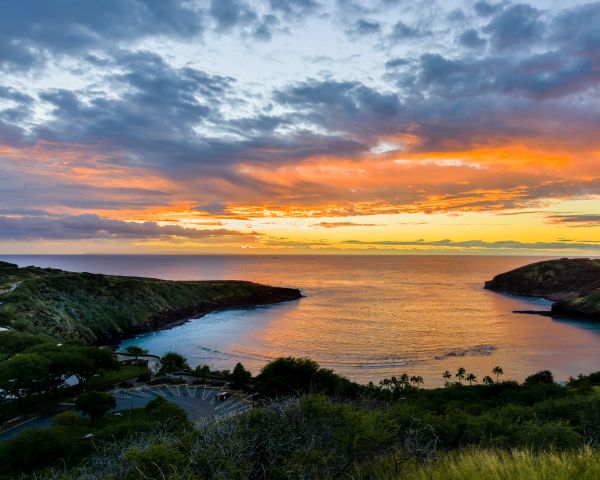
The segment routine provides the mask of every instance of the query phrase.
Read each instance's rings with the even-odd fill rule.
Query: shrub
[[[53,425],[55,426],[74,427],[82,425],[82,419],[80,415],[76,412],[72,410],[67,410],[56,415],[53,420]]]
[[[161,372],[163,374],[176,372],[177,371],[185,371],[190,370],[189,366],[186,359],[181,355],[175,352],[167,352],[161,359],[161,365],[162,363]]]
[[[582,437],[570,426],[566,422],[560,421],[548,423],[527,422],[518,428],[516,436],[519,446],[538,450],[547,449],[545,450],[558,449],[573,449],[582,445]]]
[[[187,423],[187,415],[185,411],[176,405],[168,401],[161,397],[157,397],[152,400],[145,406],[145,410],[149,413],[153,419],[165,421],[168,420],[175,420],[183,423]]]
[[[235,387],[240,387],[246,384],[251,380],[252,376],[250,372],[246,370],[242,364],[238,362],[234,368],[233,372],[231,373],[229,377]]]
[[[90,450],[90,446],[79,441],[81,435],[70,433],[67,429],[54,427],[47,429],[29,429],[22,432],[13,438],[0,444],[0,471],[9,474],[8,478],[17,478],[18,475],[9,475],[20,472],[29,472],[41,467],[57,465],[62,464],[64,459],[68,459],[71,453],[74,457]]]
[[[529,386],[536,385],[549,384],[553,384],[554,382],[553,374],[549,370],[544,370],[530,376],[525,379],[524,385]]]
[[[332,395],[339,394],[347,394],[357,386],[345,378],[327,369],[322,369],[317,362],[306,358],[298,358],[288,357],[286,358],[279,358],[267,364],[256,378],[256,390],[263,395],[269,397],[292,395],[300,395],[306,393],[323,393]]]
[[[161,443],[150,445],[144,448],[132,448],[127,451],[124,458],[127,467],[131,473],[124,478],[129,479],[147,478],[148,479],[171,479],[182,478],[188,463],[188,457],[182,452],[170,444]]]
[[[151,371],[149,370],[144,370],[144,371],[140,373],[137,379],[138,382],[146,382],[150,380],[151,380]]]

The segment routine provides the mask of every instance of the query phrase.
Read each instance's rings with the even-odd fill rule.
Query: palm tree
[[[411,383],[415,384],[418,389],[419,384],[425,383],[424,382],[423,377],[419,375],[420,376],[412,376],[410,379]]]
[[[482,382],[485,384],[493,384],[494,382],[492,378],[488,375],[487,374],[484,378],[483,376]]]
[[[390,386],[391,383],[390,379],[386,378],[385,378],[379,382],[379,384],[382,390],[385,389],[391,389]]]
[[[462,383],[462,381],[465,377],[466,372],[465,368],[461,367],[460,367],[455,375],[459,380],[460,383]]]
[[[404,373],[400,376],[400,382],[404,388],[409,386],[409,378],[408,374]]]
[[[445,383],[446,387],[449,383],[449,379],[453,376],[452,375],[447,369],[442,375],[442,376],[445,380]]]
[[[477,377],[473,373],[469,373],[466,377],[466,379],[469,383],[471,386],[473,381],[477,382],[476,381]]]
[[[499,376],[503,374],[504,373],[502,368],[499,366],[497,366],[493,368],[492,373],[496,375],[496,382],[498,383],[499,380]]]

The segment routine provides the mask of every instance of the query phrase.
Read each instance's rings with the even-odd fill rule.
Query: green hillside
[[[501,291],[521,295],[528,295],[544,297],[554,301],[552,314],[573,316],[595,320],[600,320],[600,259],[589,259],[583,258],[569,259],[565,258],[534,263],[498,275],[485,284],[485,288],[496,291]]]
[[[12,264],[0,262],[0,326],[26,331],[43,332],[60,338],[85,340],[90,343],[100,343],[115,340],[124,335],[149,331],[193,315],[203,314],[216,309],[242,307],[273,303],[301,298],[300,290],[273,287],[240,281],[170,281],[155,279],[68,272],[60,270],[31,267],[20,268]]]

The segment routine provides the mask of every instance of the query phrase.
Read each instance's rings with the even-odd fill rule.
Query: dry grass
[[[554,480],[600,480],[600,451],[587,448],[574,452],[548,453],[525,451],[500,452],[496,451],[474,450],[446,455],[428,465],[415,465],[411,466],[397,478],[404,480]]]

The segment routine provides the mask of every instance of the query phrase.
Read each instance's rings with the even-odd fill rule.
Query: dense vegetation
[[[2,333],[2,341],[0,345],[0,399],[16,398],[20,405],[24,398],[43,393],[52,393],[57,397],[58,391],[69,377],[75,377],[79,384],[83,385],[94,375],[106,370],[119,370],[120,364],[115,360],[113,351],[84,345],[76,342],[60,343],[47,336],[10,331]]]
[[[23,331],[41,332],[63,339],[77,339],[96,344],[113,340],[123,335],[152,330],[168,323],[221,308],[250,306],[296,299],[300,297],[299,290],[265,286],[249,282],[235,281],[169,281],[154,279],[67,272],[59,270],[33,267],[22,268],[0,261],[0,325]]]
[[[582,258],[568,259],[564,258],[533,263],[499,275],[486,283],[485,287],[492,290],[507,292],[520,295],[530,295],[544,297],[554,301],[552,308],[553,313],[586,318],[600,321],[600,259],[590,259]]]
[[[68,413],[58,416],[52,429],[28,431],[0,445],[0,463],[7,478],[37,470],[37,478],[74,479],[130,479],[153,478],[184,479],[391,478],[423,479],[470,478],[526,479],[596,478],[600,467],[600,393],[594,385],[600,383],[600,373],[571,379],[566,386],[557,386],[550,372],[545,371],[529,376],[523,384],[492,379],[486,384],[466,385],[466,374],[460,369],[448,379],[445,388],[421,389],[418,377],[399,376],[366,386],[358,385],[307,359],[281,358],[265,366],[253,380],[242,366],[236,367],[238,379],[260,396],[260,406],[250,412],[192,429],[181,410],[161,399],[145,409],[118,416],[107,415],[106,396],[91,394],[80,408],[87,413],[96,412],[94,421]],[[25,445],[40,445],[40,455],[28,461]],[[499,367],[492,374],[498,379],[502,372]]]
[[[272,299],[297,295],[296,290],[278,289],[242,282],[179,282],[73,273],[0,264],[0,325],[8,325],[16,330],[0,332],[0,414],[40,411],[42,402],[57,405],[67,399],[73,409],[56,415],[50,428],[27,430],[0,444],[0,479],[27,478],[65,480],[167,479],[172,480],[231,479],[480,479],[600,479],[600,372],[570,379],[566,385],[557,385],[550,371],[535,372],[521,384],[505,380],[500,365],[480,379],[460,367],[456,372],[441,372],[445,388],[422,389],[423,377],[403,374],[364,386],[353,382],[307,358],[280,358],[266,365],[255,378],[239,363],[231,370],[214,371],[204,364],[192,368],[182,356],[172,351],[162,357],[160,376],[182,371],[196,376],[199,384],[211,378],[254,394],[259,406],[247,413],[194,427],[180,408],[159,397],[142,409],[110,414],[116,399],[102,390],[126,378],[152,382],[167,382],[169,377],[151,378],[149,370],[119,365],[112,352],[88,344],[162,323],[188,312],[256,302],[266,294]],[[74,376],[80,381],[78,387],[65,387],[65,380]],[[132,361],[146,351],[131,346]]]
[[[150,438],[160,425],[163,433],[169,429],[176,430],[182,434],[191,429],[184,412],[174,405],[158,397],[144,408],[131,410],[125,415],[98,415],[93,420],[82,417],[73,411],[66,411],[55,416],[52,426],[46,429],[28,429],[8,441],[0,443],[0,479],[13,479],[19,475],[38,470],[75,466],[88,456],[96,454],[99,446],[140,437],[147,434]],[[95,396],[101,392],[89,392]],[[80,398],[86,398],[83,394]]]

